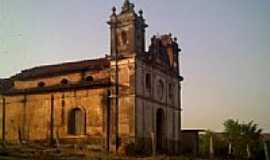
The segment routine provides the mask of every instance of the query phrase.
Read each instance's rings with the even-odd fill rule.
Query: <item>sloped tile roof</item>
[[[100,58],[98,59],[93,59],[80,61],[63,63],[54,65],[48,65],[35,67],[30,69],[24,70],[22,72],[11,77],[10,79],[15,80],[25,80],[37,78],[41,77],[45,77],[59,75],[66,73],[82,71],[87,70],[101,70],[107,68],[109,68],[110,64],[110,61],[106,58]]]

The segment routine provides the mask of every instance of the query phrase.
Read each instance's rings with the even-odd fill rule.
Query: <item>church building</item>
[[[151,150],[154,143],[156,151],[166,153],[179,153],[181,144],[180,140],[181,122],[181,83],[179,54],[180,50],[176,39],[170,34],[152,36],[148,51],[145,46],[145,31],[148,26],[145,21],[142,10],[136,13],[133,4],[126,0],[118,13],[114,7],[108,23],[110,30],[110,54],[102,58],[63,63],[52,65],[40,66],[25,70],[7,79],[0,79],[0,139],[5,145],[12,144],[37,143],[52,144],[58,143],[85,144],[98,146],[102,149],[109,151],[114,151],[126,144],[134,144],[137,150]]]

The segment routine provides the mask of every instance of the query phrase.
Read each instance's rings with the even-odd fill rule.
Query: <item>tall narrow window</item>
[[[145,85],[147,90],[151,90],[151,75],[148,73],[147,72],[145,79]]]
[[[74,108],[76,109],[72,109],[69,114],[68,121],[68,134],[75,135],[83,135],[85,132],[85,116],[82,110],[78,108]]]
[[[174,99],[173,98],[173,94],[174,90],[173,92],[173,87],[172,83],[169,83],[169,92],[168,90],[170,100]]]
[[[127,32],[123,31],[121,33],[122,44],[124,45],[128,43],[128,39]]]
[[[161,79],[158,81],[157,88],[157,94],[159,99],[162,100],[163,98],[164,92],[163,94],[164,90],[164,84],[162,80]]]

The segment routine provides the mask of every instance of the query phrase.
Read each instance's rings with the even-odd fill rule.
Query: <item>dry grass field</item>
[[[156,157],[138,156],[132,156],[130,157],[122,155],[110,154],[102,152],[102,151],[91,148],[83,147],[85,148],[70,146],[63,146],[56,148],[51,148],[44,146],[31,145],[24,146],[10,146],[3,148],[2,146],[0,149],[0,160],[188,160],[193,158],[183,157],[169,157],[164,155],[154,156]]]

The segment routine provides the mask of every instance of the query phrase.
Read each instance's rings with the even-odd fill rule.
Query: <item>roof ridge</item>
[[[39,69],[47,67],[55,67],[63,65],[76,64],[85,62],[94,61],[104,60],[107,58],[105,57],[101,57],[99,58],[91,59],[87,59],[75,61],[70,61],[58,63],[52,64],[48,64],[37,66],[32,67],[27,69],[22,70],[21,72],[27,72],[32,70]]]
[[[19,73],[11,77],[10,78],[10,79],[17,80],[23,80],[41,77],[48,76],[56,75],[66,73],[81,71],[86,70],[99,70],[107,68],[110,64],[110,60],[106,57],[102,57],[102,58],[91,59],[85,60],[75,61],[67,62],[56,64],[39,66],[24,70],[23,70]]]

